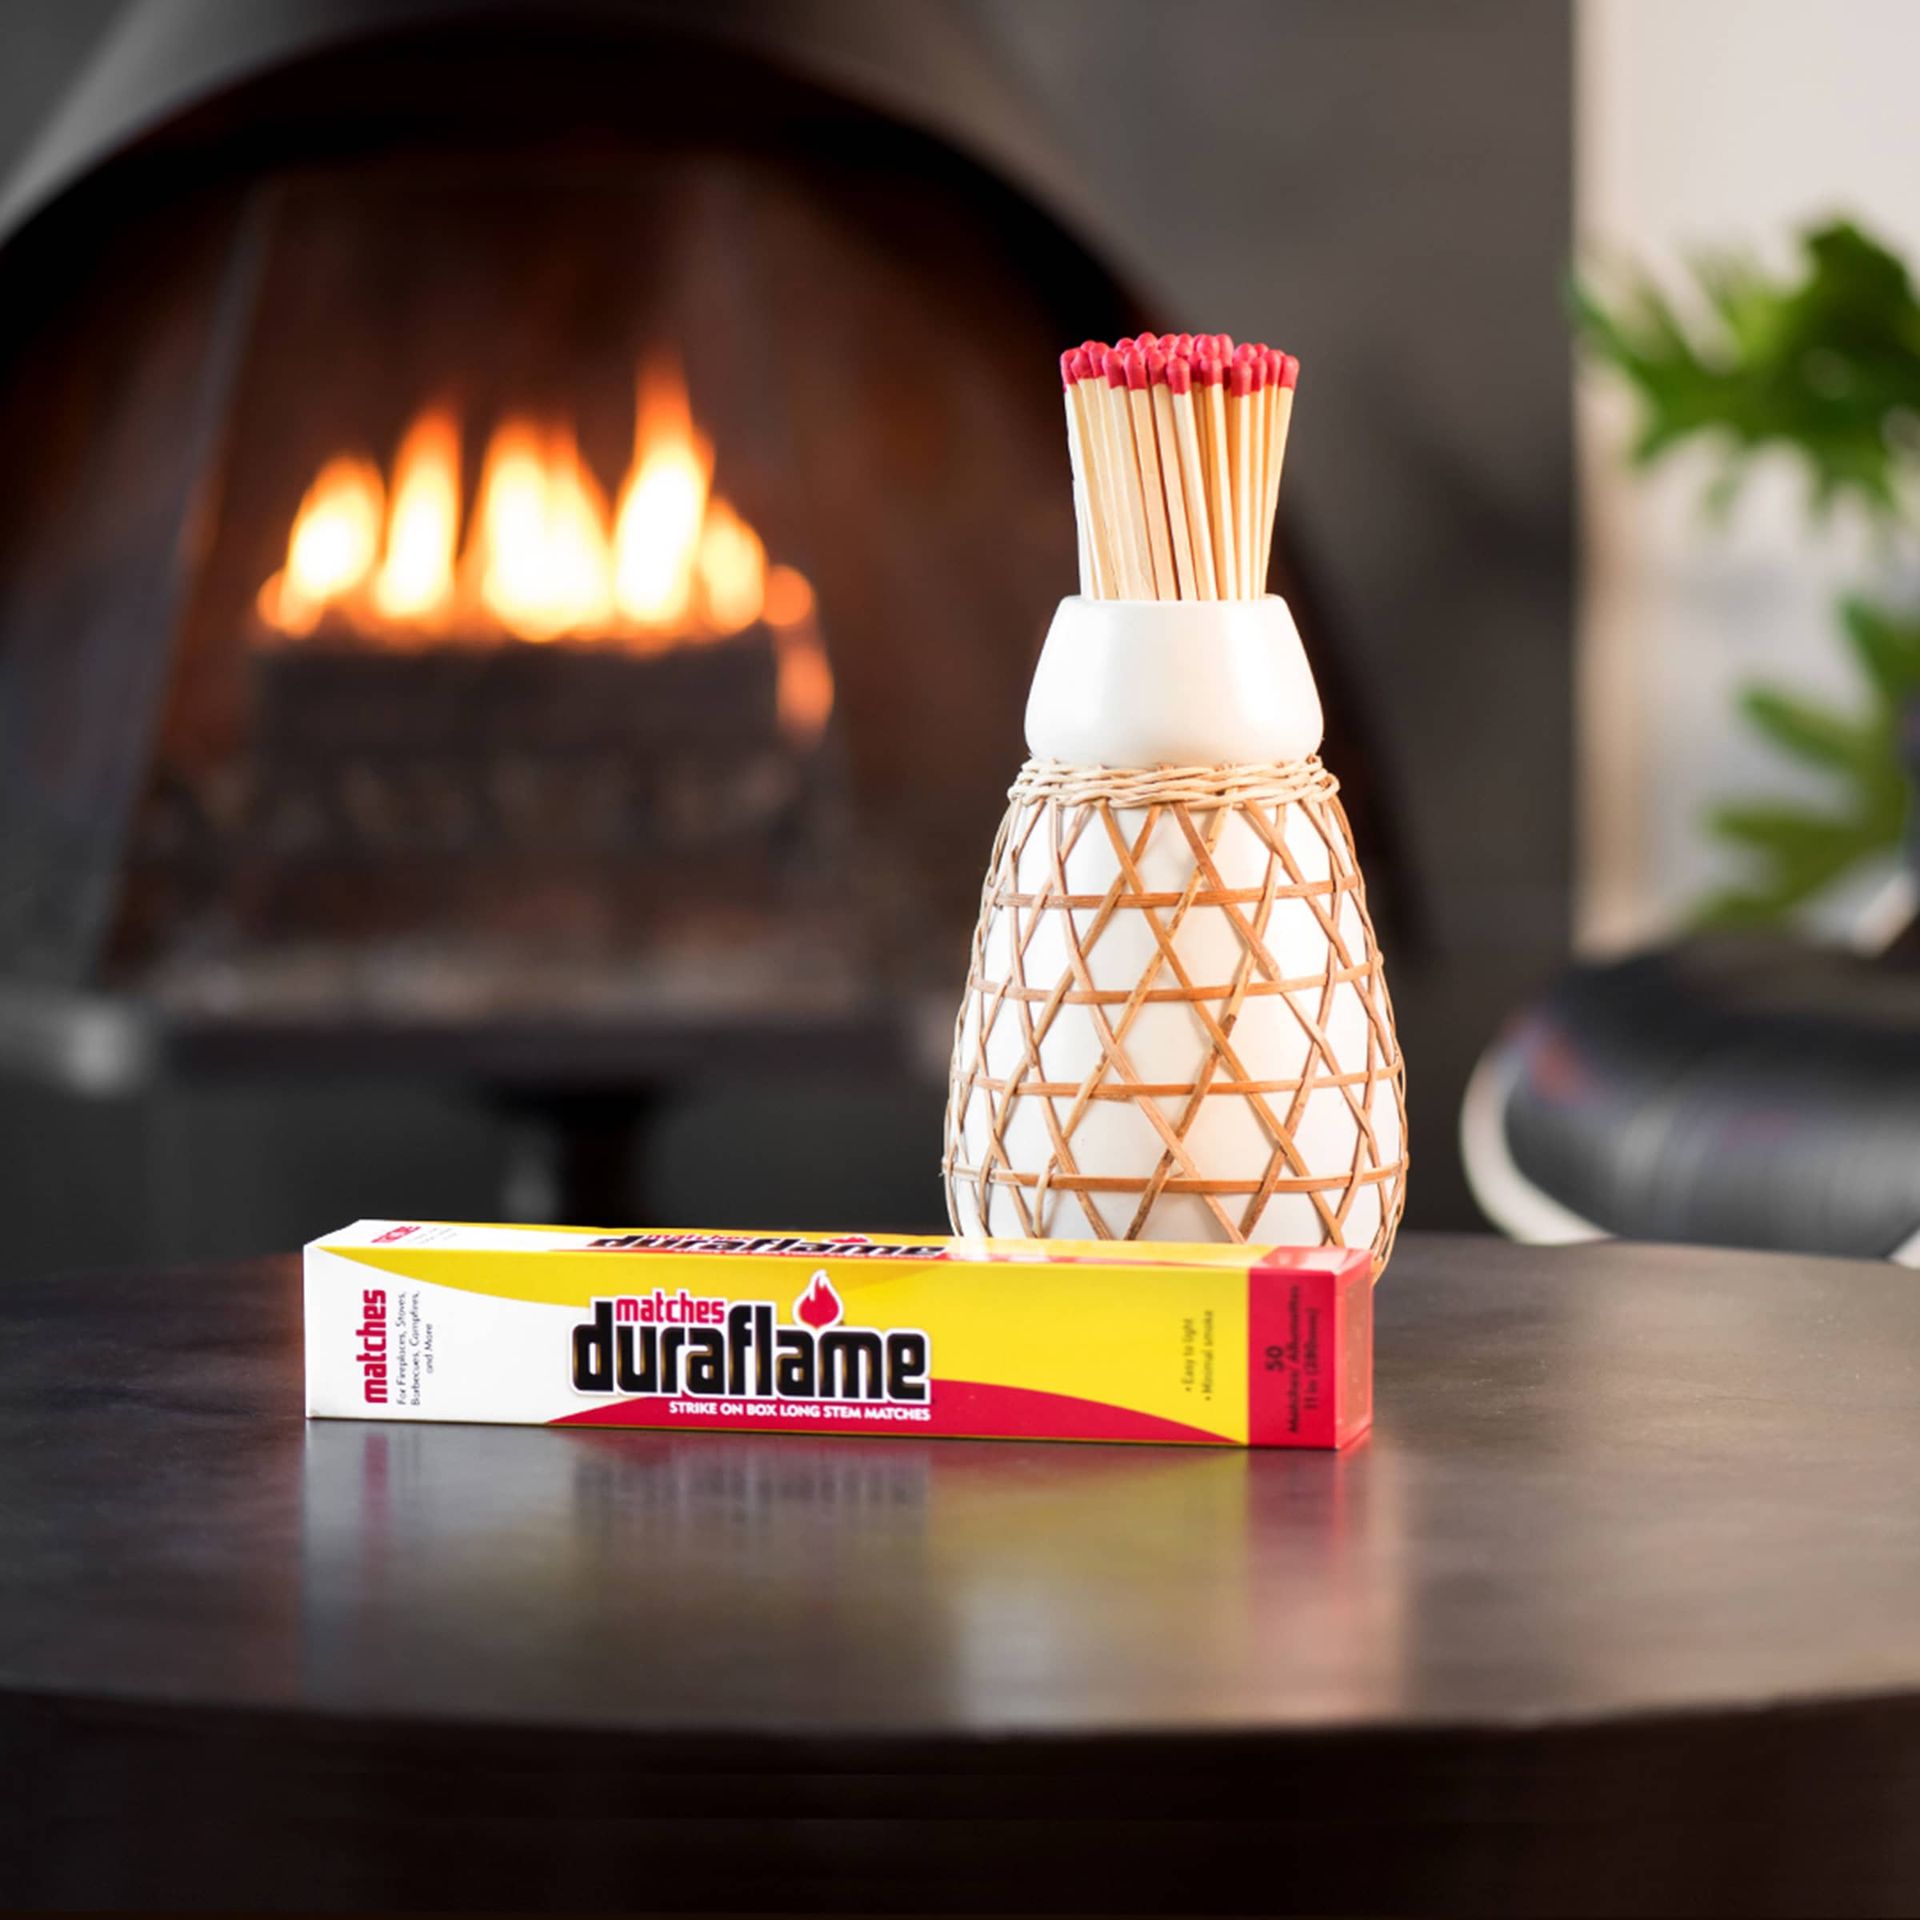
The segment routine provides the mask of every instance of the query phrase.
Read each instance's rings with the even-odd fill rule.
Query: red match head
[[[1099,377],[1105,374],[1109,350],[1105,343],[1091,340],[1083,344],[1082,350],[1086,355],[1090,376]]]
[[[1123,389],[1128,385],[1126,362],[1130,354],[1130,348],[1117,344],[1107,352],[1105,364],[1105,377],[1110,388]]]
[[[1136,348],[1129,348],[1123,355],[1125,384],[1131,391],[1144,391],[1148,385],[1147,365],[1143,354]]]
[[[1171,393],[1177,396],[1190,394],[1193,375],[1192,362],[1183,354],[1176,353],[1167,360],[1165,372],[1166,382]]]
[[[1229,394],[1235,398],[1245,398],[1252,392],[1252,366],[1247,360],[1236,360],[1229,370],[1227,376]]]
[[[1300,369],[1300,362],[1297,357],[1289,354],[1280,355],[1283,364],[1280,376],[1280,383],[1284,388],[1291,389],[1296,387]]]
[[[1081,349],[1070,349],[1060,354],[1060,366],[1063,385],[1063,389],[1071,389],[1078,376],[1075,371],[1075,360],[1084,356]]]
[[[1145,360],[1147,380],[1154,385],[1163,385],[1167,383],[1169,356],[1167,350],[1157,343],[1146,351]]]

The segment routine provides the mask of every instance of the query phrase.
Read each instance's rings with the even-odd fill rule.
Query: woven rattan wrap
[[[1300,1196],[1293,1238],[1369,1245],[1384,1263],[1403,1208],[1406,1164],[1403,1066],[1379,956],[1337,784],[1316,759],[1283,765],[1115,770],[1029,762],[1014,785],[989,868],[954,1045],[944,1170],[955,1228],[1059,1238],[1193,1238],[1196,1218],[1220,1240],[1275,1239],[1259,1227],[1275,1196]],[[1076,1148],[1094,1132],[1087,1116],[1110,1101],[1131,1102],[1160,1143],[1123,1172]],[[1231,1168],[1202,1164],[1191,1142],[1208,1101],[1231,1102],[1248,1141]],[[1277,1056],[1275,1022],[1285,1027],[1288,1070],[1275,1074],[1271,1057],[1248,1058],[1246,1009],[1265,997],[1290,1011],[1266,1015],[1264,1053]],[[1337,1164],[1326,1163],[1327,1126],[1301,1126],[1316,1093],[1342,1110]],[[1132,1055],[1155,1020],[1160,1076],[1144,1079]],[[1232,882],[1215,858],[1236,819]],[[1059,1077],[1048,1056],[1086,1059],[1077,1078]],[[1189,1199],[1180,1233],[1170,1234],[1168,1199]],[[1225,957],[1200,978],[1189,963],[1195,950]],[[1164,1077],[1170,1032],[1186,1070]],[[1045,1130],[1013,1121],[1023,1102],[1038,1110]],[[1170,1029],[1168,1007],[1192,1015]]]

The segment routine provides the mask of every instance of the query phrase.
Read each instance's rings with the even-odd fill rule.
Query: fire
[[[622,490],[613,536],[614,594],[621,613],[640,628],[685,625],[693,612],[695,576],[707,514],[712,466],[712,450],[695,431],[683,386],[671,375],[655,368],[642,375],[637,413],[635,460]]]
[[[451,609],[460,512],[460,438],[458,426],[450,411],[430,410],[418,418],[402,442],[395,464],[392,503],[387,523],[384,556],[371,584],[372,605],[388,621],[430,623]]]
[[[609,624],[613,607],[605,495],[582,461],[571,429],[542,430],[532,422],[513,418],[498,428],[487,451],[466,571],[476,583],[479,602],[498,625],[523,640],[542,643],[568,635],[601,634]]]
[[[806,743],[818,738],[831,715],[835,693],[830,668],[813,617],[814,600],[810,585],[797,570],[780,565],[768,573],[762,614],[775,634],[778,720],[789,737]]]
[[[372,570],[379,552],[384,499],[383,483],[377,470],[366,461],[343,455],[327,462],[304,496],[292,530],[285,568],[262,589],[262,611],[272,624],[293,635],[310,631],[330,604],[354,591]]]
[[[702,608],[709,623],[721,633],[738,631],[760,618],[766,605],[766,555],[758,535],[723,501],[716,501],[700,536],[695,569]]]
[[[788,565],[771,565],[759,534],[713,486],[714,450],[696,426],[678,369],[663,360],[641,372],[632,462],[611,499],[585,461],[572,428],[519,416],[500,421],[486,444],[470,512],[463,514],[461,426],[451,408],[424,408],[401,440],[389,482],[369,460],[343,454],[327,462],[303,497],[290,533],[285,564],[262,586],[257,607],[268,628],[287,638],[304,638],[328,619],[360,642],[401,647],[440,642],[609,643],[641,652],[718,640],[764,623],[772,632],[780,719],[793,737],[816,738],[832,711],[833,685],[806,578]]]

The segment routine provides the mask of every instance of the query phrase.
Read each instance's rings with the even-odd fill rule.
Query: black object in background
[[[1501,1121],[1514,1166],[1531,1187],[1597,1228],[1631,1237],[1867,1257],[1920,1256],[1920,970],[1775,939],[1703,940],[1562,976],[1494,1052],[1493,1071],[1509,1082]]]

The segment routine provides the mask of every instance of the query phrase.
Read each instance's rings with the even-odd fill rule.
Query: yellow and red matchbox
[[[675,1429],[1317,1447],[1343,1447],[1371,1423],[1372,1264],[1365,1250],[922,1239],[880,1235],[581,1230],[368,1220],[309,1245],[304,1262],[309,1416]]]

